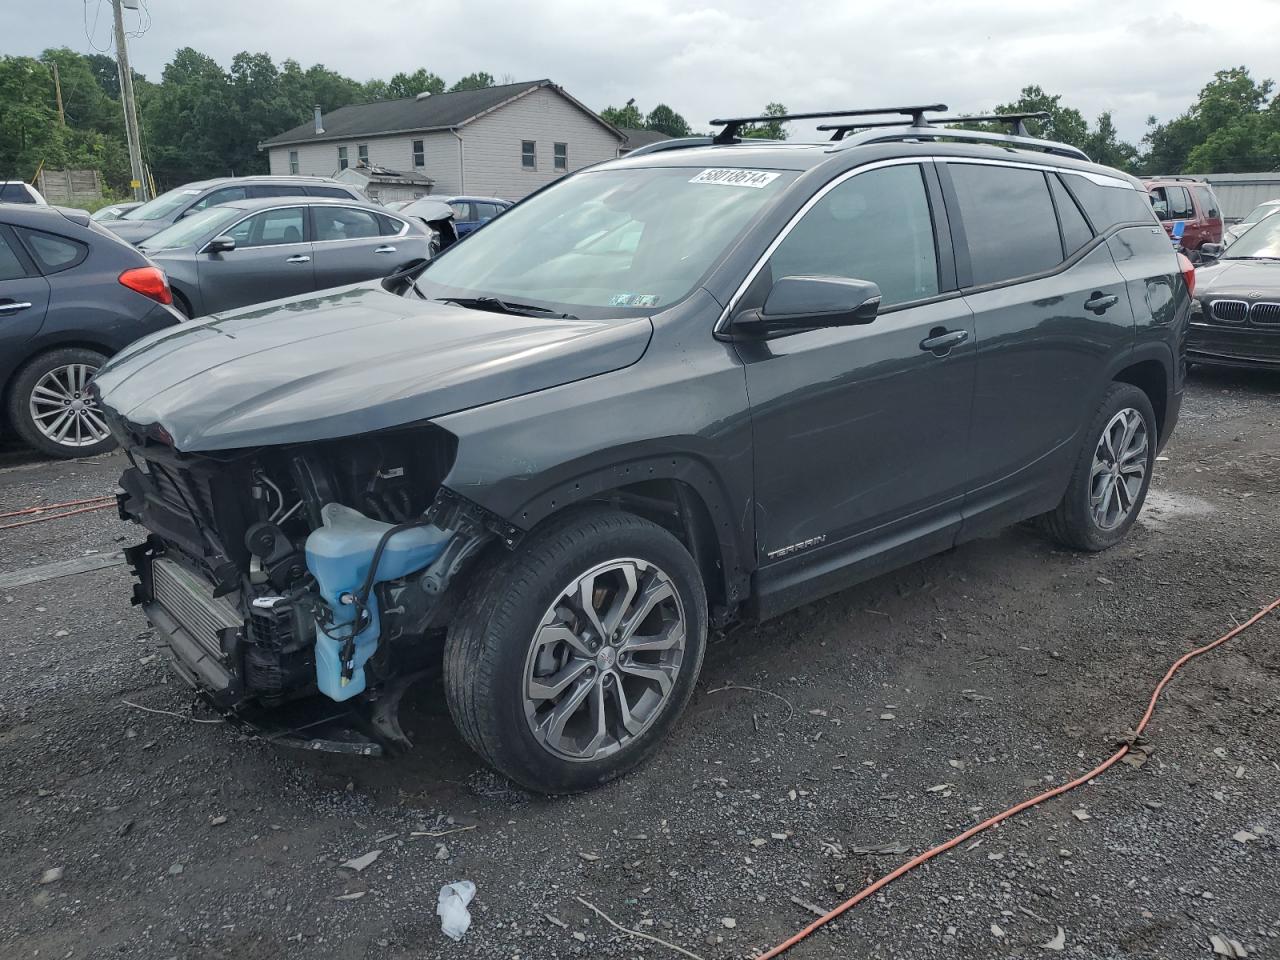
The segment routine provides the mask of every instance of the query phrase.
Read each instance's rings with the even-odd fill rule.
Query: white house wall
[[[617,156],[620,141],[597,121],[592,119],[556,92],[544,86],[465,126],[461,131],[464,140],[466,180],[463,193],[517,200],[560,177],[566,172],[554,169],[554,142],[568,144],[568,170],[572,171],[602,160]],[[522,168],[521,143],[525,140],[535,140],[537,168],[531,171]]]
[[[447,131],[433,133],[336,141],[269,148],[270,174],[285,175],[290,173],[289,154],[292,149],[298,152],[299,174],[331,177],[338,172],[338,146],[347,146],[349,165],[354,166],[358,159],[357,144],[368,143],[370,164],[395,170],[423,173],[435,181],[432,194],[451,194],[461,193],[457,138]],[[418,139],[424,140],[425,167],[414,168],[412,142]]]
[[[458,139],[449,131],[274,147],[269,149],[270,174],[288,175],[290,150],[297,150],[300,175],[334,176],[338,169],[338,146],[347,146],[349,163],[354,167],[358,158],[357,144],[368,143],[369,163],[395,170],[423,172],[436,182],[431,192],[436,195],[466,194],[519,199],[566,173],[554,168],[554,143],[567,143],[569,172],[618,154],[619,141],[605,128],[551,89],[540,88],[461,128],[465,169],[460,169]],[[536,170],[523,169],[521,148],[523,140],[536,142]],[[413,168],[412,140],[424,139],[426,167]]]

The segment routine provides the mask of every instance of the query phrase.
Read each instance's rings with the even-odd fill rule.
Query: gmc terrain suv
[[[134,596],[172,651],[174,666],[207,700],[265,730],[271,723],[313,746],[369,752],[407,743],[395,710],[408,681],[442,665],[447,702],[463,738],[490,764],[520,784],[549,793],[589,788],[632,768],[656,748],[692,696],[710,631],[739,618],[764,618],[1012,523],[1035,517],[1049,535],[1079,550],[1103,550],[1126,536],[1144,502],[1156,454],[1178,420],[1193,271],[1173,250],[1139,180],[1091,163],[1076,148],[1019,135],[931,126],[922,107],[822,115],[904,114],[905,119],[820,144],[738,141],[745,119],[724,121],[717,137],[666,142],[561,178],[436,259],[379,281],[214,317],[146,338],[112,360],[95,379],[101,407],[133,463],[121,480],[120,513],[150,531],[127,555],[139,579]]]

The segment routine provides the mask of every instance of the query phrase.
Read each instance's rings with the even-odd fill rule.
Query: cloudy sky
[[[775,99],[798,111],[921,102],[945,102],[954,110],[973,111],[1011,100],[1025,84],[1038,83],[1090,117],[1111,109],[1123,136],[1137,141],[1150,114],[1166,119],[1183,111],[1215,69],[1243,64],[1260,78],[1280,71],[1274,39],[1280,32],[1280,1],[1250,0],[1192,5],[1144,0],[1074,0],[1070,2],[991,0],[832,2],[828,0],[724,0],[712,6],[695,0],[650,0],[634,5],[593,0],[380,0],[376,3],[329,0],[146,0],[151,24],[129,44],[135,68],[156,79],[177,47],[191,45],[225,64],[242,49],[324,65],[361,80],[426,67],[450,81],[478,69],[519,80],[549,77],[596,110],[634,97],[643,109],[665,101],[700,128],[712,117],[753,112]],[[34,54],[47,47],[107,48],[110,38],[110,0],[41,0],[5,21],[0,53]],[[142,27],[145,15],[126,11],[129,27]]]

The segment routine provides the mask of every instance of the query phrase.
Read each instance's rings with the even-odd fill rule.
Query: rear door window
[[[197,201],[189,210],[195,211],[202,210],[208,207],[244,199],[246,198],[246,188],[242,186],[232,186],[214,190]]]
[[[303,207],[291,207],[266,211],[249,217],[225,233],[236,240],[237,249],[300,243],[305,242],[305,216]]]
[[[377,215],[369,211],[351,208],[323,206],[318,205],[312,208],[316,226],[316,238],[318,242],[367,238],[383,235],[383,230]]]
[[[949,167],[959,205],[972,271],[972,285],[981,286],[1033,275],[1052,269],[1063,260],[1063,246],[1045,175],[1041,171],[1006,166],[951,163]]]
[[[250,195],[254,197],[289,197],[304,196],[303,188],[299,186],[275,184],[263,184],[250,187]]]
[[[19,227],[19,232],[25,244],[43,273],[48,274],[68,269],[80,263],[88,253],[87,245],[58,235]]]
[[[1166,187],[1169,209],[1169,213],[1172,219],[1182,219],[1191,218],[1195,216],[1189,193],[1185,187],[1177,186]]]
[[[313,196],[339,199],[350,200],[354,199],[352,193],[339,187],[325,186],[307,186],[305,189],[308,194]]]
[[[789,276],[830,276],[872,281],[880,287],[883,307],[932,297],[939,292],[938,265],[931,212],[920,166],[909,164],[881,168],[851,177],[822,196],[780,243],[769,261],[773,281]]]
[[[0,281],[19,279],[26,276],[26,271],[19,257],[2,232],[0,232]]]
[[[466,201],[454,201],[449,204],[454,212],[454,219],[459,222],[466,222],[472,220],[470,203]]]
[[[1049,181],[1062,232],[1062,237],[1064,252],[1068,258],[1085,245],[1094,237],[1087,221],[1075,201],[1065,188],[1056,174],[1050,174]]]

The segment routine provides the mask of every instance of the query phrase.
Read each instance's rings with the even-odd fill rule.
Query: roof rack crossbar
[[[1012,135],[1027,137],[1033,136],[1025,127],[1025,121],[1033,119],[1041,120],[1049,119],[1050,115],[1047,111],[1007,113],[938,118],[932,117],[926,118],[924,123],[912,122],[911,126],[934,126],[942,124],[997,122],[1010,124]],[[861,123],[820,125],[816,128],[820,131],[832,131],[831,141],[840,141],[850,132],[868,128],[902,126],[904,121],[877,121]]]
[[[826,119],[855,116],[872,116],[890,114],[898,114],[909,116],[913,125],[925,125],[924,112],[940,112],[948,109],[944,103],[927,105],[905,106],[787,114],[776,116],[757,116],[710,120],[711,125],[724,127],[713,137],[713,143],[721,145],[739,142],[738,135],[743,126],[759,123],[784,122],[799,120]]]

